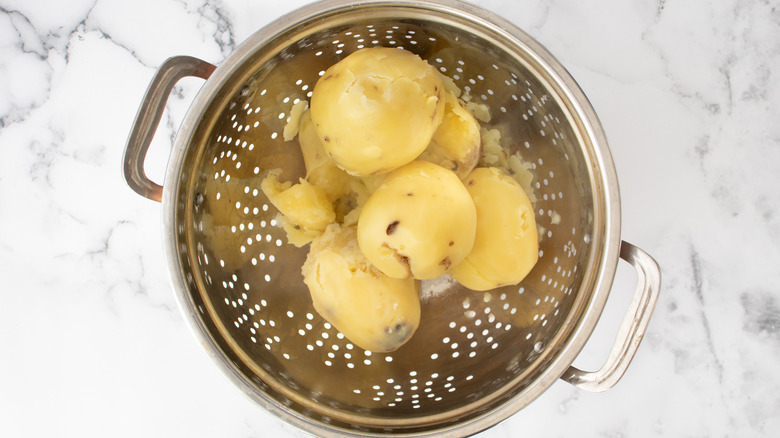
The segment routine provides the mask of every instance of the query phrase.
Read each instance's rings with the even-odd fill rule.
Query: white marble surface
[[[161,239],[161,205],[135,195],[122,181],[120,166],[125,140],[142,95],[157,66],[170,55],[190,54],[217,64],[255,30],[305,2],[252,0],[0,0],[0,347],[0,437],[80,436],[304,437],[246,400],[212,365],[180,316],[168,278]],[[651,253],[663,268],[662,294],[643,345],[623,380],[609,392],[592,395],[559,381],[526,409],[479,436],[625,437],[670,436],[780,436],[780,379],[775,369],[780,359],[780,144],[780,4],[775,0],[673,1],[485,0],[477,3],[508,18],[542,42],[572,73],[592,101],[608,134],[621,186],[624,238]],[[575,365],[595,368],[604,359],[634,284],[630,269],[621,266],[613,295],[599,327]],[[164,124],[151,149],[149,173],[160,180],[173,133],[200,81],[182,82],[182,97],[172,98]]]

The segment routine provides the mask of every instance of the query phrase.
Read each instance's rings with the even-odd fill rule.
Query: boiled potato
[[[315,310],[356,345],[364,349],[376,352],[389,352],[397,349],[409,339],[418,327],[420,318],[419,285],[414,279],[391,279],[370,265],[357,245],[355,227],[344,227],[338,224],[328,226],[322,235],[313,241],[306,261],[302,268],[303,279],[309,289]]]
[[[450,274],[455,280],[468,288],[481,291],[519,283],[530,271],[538,259],[538,237],[533,208],[526,194],[518,182],[497,168],[477,168],[471,172],[464,182],[475,204],[477,212],[476,236],[472,250],[463,261],[452,268]]]
[[[311,120],[311,115],[308,110],[301,117],[299,128],[299,141],[305,165],[307,181],[325,191],[330,201],[334,201],[354,191],[354,185],[359,182],[353,177],[337,166],[328,156],[317,133]]]
[[[340,168],[330,159],[322,146],[322,142],[314,129],[308,110],[302,115],[299,128],[299,141],[306,171],[306,180],[313,185],[322,188],[331,202],[333,202],[337,222],[355,224],[357,220],[357,211],[365,201],[378,183],[377,180],[383,177],[382,175],[362,178],[350,175]]]
[[[311,118],[327,153],[337,165],[352,175],[365,176],[389,172],[417,158],[428,145],[443,116],[444,111],[443,84],[438,72],[422,59],[410,52],[393,48],[366,48],[353,53],[326,70],[313,89],[311,100]]]
[[[261,181],[261,190],[282,215],[281,222],[288,236],[288,241],[298,247],[304,246],[324,231],[327,226],[335,221],[336,217],[332,203],[328,200],[326,192],[319,187],[313,185],[302,179],[299,183],[293,185],[289,182],[281,183],[278,178],[281,172],[278,168],[269,172],[267,176]]]
[[[471,113],[462,106],[454,94],[447,92],[445,96],[445,108],[442,121],[433,136],[431,142],[420,157],[420,158],[440,165],[456,173],[460,179],[465,178],[478,163],[481,155],[481,144],[480,125]]]
[[[454,173],[437,165],[424,161],[416,160],[390,173],[368,199],[360,212],[357,227],[358,242],[367,259],[380,270],[390,277],[401,278],[432,279],[446,273],[450,267],[458,264],[471,251],[476,233],[477,217],[475,205],[463,184]]]

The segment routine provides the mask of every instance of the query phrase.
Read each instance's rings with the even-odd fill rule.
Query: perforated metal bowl
[[[285,16],[253,35],[218,67],[193,58],[176,56],[163,64],[149,87],[127,144],[124,173],[129,185],[143,196],[163,202],[167,254],[174,288],[187,319],[216,364],[245,395],[286,421],[317,436],[468,435],[490,427],[526,406],[560,377],[587,390],[607,390],[622,376],[642,337],[658,294],[660,275],[657,264],[644,252],[620,240],[620,205],[617,181],[604,133],[590,104],[569,74],[540,44],[502,18],[459,1],[364,1],[356,4],[334,0],[312,4]],[[542,230],[539,262],[522,284],[479,293],[442,280],[423,283],[421,325],[412,339],[399,350],[382,355],[355,346],[314,311],[300,272],[307,250],[287,245],[284,233],[275,223],[276,212],[258,188],[265,170],[283,168],[282,179],[294,181],[305,173],[297,142],[284,142],[281,135],[292,105],[309,96],[322,71],[357,49],[376,46],[399,47],[420,55],[492,111],[492,120],[484,126],[501,130],[502,142],[533,165],[536,220]],[[593,330],[609,294],[619,256],[633,264],[639,273],[637,290],[608,362],[597,372],[584,372],[570,366]],[[142,164],[172,86],[185,75],[207,79],[184,119],[176,137],[163,188],[146,178]]]

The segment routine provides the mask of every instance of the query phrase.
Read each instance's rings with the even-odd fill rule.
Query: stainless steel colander
[[[496,424],[524,407],[560,378],[584,389],[598,391],[610,388],[625,371],[643,335],[658,294],[660,279],[659,267],[646,253],[620,240],[620,205],[617,181],[604,133],[591,106],[570,75],[540,44],[502,18],[460,1],[363,1],[355,3],[333,0],[312,4],[283,17],[253,35],[218,67],[190,57],[173,57],[162,65],[150,86],[128,140],[123,171],[129,185],[141,195],[163,203],[167,255],[174,288],[186,317],[213,360],[237,387],[257,403],[297,427],[319,436],[470,435]],[[313,308],[300,272],[307,250],[290,246],[275,220],[277,213],[258,188],[266,170],[283,168],[282,179],[295,181],[305,173],[297,142],[284,142],[282,133],[293,104],[308,98],[322,71],[357,49],[376,46],[399,47],[420,55],[489,109],[493,118],[483,126],[500,129],[503,143],[533,165],[536,220],[542,230],[539,262],[522,284],[486,292],[471,291],[445,280],[423,282],[421,326],[411,340],[399,350],[385,354],[361,350],[321,318]],[[619,257],[637,267],[639,285],[606,365],[594,373],[570,367],[593,330],[608,297]],[[163,188],[148,179],[144,172],[144,158],[173,85],[185,75],[207,79],[178,129]]]

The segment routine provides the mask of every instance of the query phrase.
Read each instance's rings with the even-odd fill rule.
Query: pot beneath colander
[[[592,108],[570,75],[541,45],[502,18],[460,1],[370,1],[357,4],[335,0],[315,3],[291,13],[257,32],[217,67],[191,57],[174,57],[162,65],[150,86],[131,133],[125,154],[125,176],[129,185],[140,194],[163,203],[166,251],[176,295],[190,325],[216,364],[251,399],[289,423],[318,436],[469,435],[489,427],[522,409],[561,377],[584,390],[607,390],[622,376],[642,338],[659,292],[660,274],[657,264],[644,252],[620,239],[620,204],[616,174],[604,133]],[[276,212],[258,188],[265,171],[281,167],[285,180],[295,180],[305,173],[299,150],[282,136],[292,106],[307,98],[323,70],[357,49],[376,46],[401,47],[422,57],[493,112],[489,127],[500,130],[504,143],[532,164],[537,225],[543,228],[537,265],[520,285],[479,293],[445,281],[425,283],[420,329],[406,345],[391,353],[366,352],[353,344],[315,312],[299,271],[307,250],[286,245],[284,233],[276,224]],[[570,366],[592,332],[607,299],[619,257],[637,267],[639,285],[609,360],[601,370],[587,373]],[[172,85],[186,75],[207,79],[177,132],[163,188],[146,178],[142,164]]]

